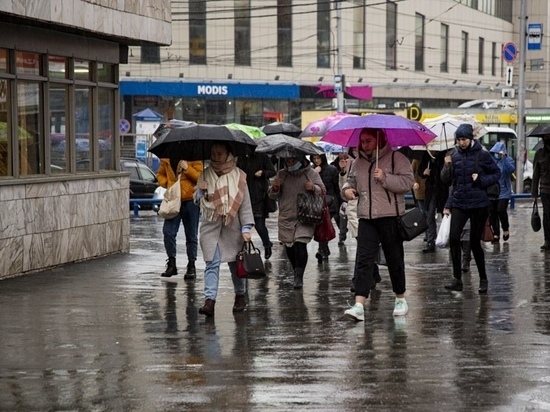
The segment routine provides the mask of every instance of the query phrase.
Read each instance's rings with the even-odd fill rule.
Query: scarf
[[[209,166],[203,171],[202,180],[206,181],[210,190],[207,196],[203,196],[200,203],[202,216],[206,221],[214,221],[221,217],[224,221],[224,224],[228,227],[232,225],[234,219],[238,212],[243,200],[246,187],[246,174],[236,167],[236,160],[230,153],[225,162],[211,162]]]

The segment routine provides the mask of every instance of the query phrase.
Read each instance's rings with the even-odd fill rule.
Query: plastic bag
[[[451,215],[444,215],[441,222],[435,242],[435,245],[438,247],[444,248],[448,246],[450,234],[451,219]]]

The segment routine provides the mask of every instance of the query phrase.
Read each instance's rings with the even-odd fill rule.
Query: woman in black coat
[[[471,223],[470,236],[471,249],[478,269],[480,280],[478,293],[485,294],[488,290],[488,283],[483,249],[481,245],[481,235],[488,216],[489,199],[486,190],[491,185],[499,181],[501,173],[496,163],[489,152],[483,149],[482,145],[477,141],[473,140],[473,127],[469,124],[462,124],[456,129],[455,136],[458,143],[456,152],[451,156],[445,157],[445,168],[449,167],[452,180],[452,190],[445,205],[444,214],[451,214],[450,245],[454,279],[452,283],[444,287],[453,291],[462,291],[461,250],[460,238],[464,226],[469,218]]]
[[[329,207],[331,218],[334,218],[338,226],[340,222],[339,210],[341,202],[339,183],[339,174],[338,170],[335,166],[328,164],[328,162],[325,154],[320,155],[311,155],[310,157],[313,167],[319,174],[326,188],[326,196]],[[330,254],[330,250],[328,246],[328,242],[319,242],[319,249],[315,256],[320,264],[323,260],[327,260]]]
[[[276,174],[274,167],[269,157],[265,154],[256,153],[251,156],[238,156],[237,166],[246,173],[247,179],[247,184],[250,195],[255,225],[256,230],[262,241],[265,252],[265,259],[269,259],[272,254],[272,248],[273,244],[270,240],[268,230],[266,226],[266,220],[270,212],[276,211],[276,202],[268,198],[267,194],[269,183],[269,179]]]

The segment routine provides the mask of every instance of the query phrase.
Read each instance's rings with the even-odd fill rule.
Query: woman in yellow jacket
[[[181,204],[180,213],[172,219],[166,219],[163,226],[164,245],[168,257],[166,271],[160,276],[165,277],[177,276],[176,255],[176,240],[181,221],[183,223],[186,240],[186,248],[188,260],[187,270],[184,276],[184,280],[194,280],[196,276],[195,262],[197,258],[198,242],[198,231],[200,210],[193,200],[194,188],[197,182],[199,176],[203,170],[203,165],[202,161],[192,161],[178,160],[163,158],[157,173],[158,183],[163,187],[167,189],[176,182],[180,173],[181,173],[180,183],[181,187]]]

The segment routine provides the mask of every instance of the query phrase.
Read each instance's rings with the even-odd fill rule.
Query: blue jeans
[[[186,248],[188,260],[193,262],[197,259],[198,243],[198,231],[200,211],[199,207],[191,200],[181,202],[180,213],[175,217],[171,219],[166,219],[163,226],[164,244],[166,252],[168,257],[176,257],[177,252],[176,245],[176,240],[180,225],[183,221],[186,240]]]
[[[204,288],[204,293],[205,299],[210,299],[215,301],[217,296],[219,282],[220,256],[219,246],[217,244],[213,259],[214,260],[206,262],[204,280],[205,285]],[[228,264],[231,274],[235,295],[244,295],[246,292],[246,279],[237,277],[236,262],[228,262]]]

